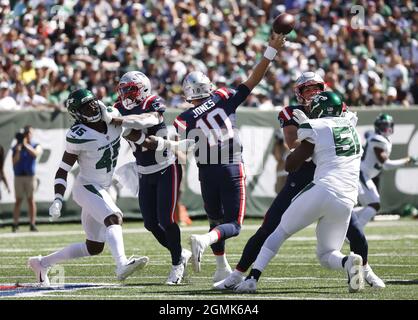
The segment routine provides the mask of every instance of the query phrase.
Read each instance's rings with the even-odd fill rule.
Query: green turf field
[[[170,270],[170,258],[168,252],[157,244],[151,234],[144,230],[142,223],[128,223],[124,224],[126,252],[128,256],[132,254],[149,256],[151,262],[142,272],[134,274],[122,284],[118,283],[114,276],[114,266],[112,258],[107,248],[100,256],[78,259],[62,265],[67,286],[83,283],[98,287],[85,287],[71,290],[5,290],[5,286],[17,283],[27,285],[34,282],[33,272],[26,266],[27,258],[39,254],[44,255],[70,243],[85,241],[80,224],[44,225],[39,226],[40,233],[26,233],[27,226],[22,226],[17,234],[10,234],[10,228],[0,228],[0,295],[0,299],[150,299],[228,299],[232,300],[245,299],[418,299],[418,220],[405,218],[398,221],[371,222],[366,229],[369,240],[369,260],[374,270],[387,284],[386,290],[377,291],[366,286],[366,290],[361,293],[349,294],[344,273],[322,268],[316,260],[315,250],[314,225],[296,234],[286,242],[276,257],[267,268],[258,285],[258,293],[251,295],[238,295],[231,292],[220,292],[212,290],[212,277],[215,267],[215,260],[209,249],[205,252],[201,273],[194,274],[190,264],[188,282],[179,286],[168,286],[164,284]],[[238,260],[245,242],[255,231],[261,221],[248,219],[240,235],[236,238],[227,241],[227,256],[233,268]],[[183,246],[188,247],[187,238],[193,233],[203,233],[206,229],[206,221],[195,221],[192,227],[182,228]],[[349,249],[345,243],[343,252],[347,253]]]

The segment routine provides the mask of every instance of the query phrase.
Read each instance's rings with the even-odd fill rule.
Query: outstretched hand
[[[300,125],[310,119],[308,117],[302,110],[296,109],[294,110],[293,111],[293,119]]]
[[[112,117],[110,113],[107,111],[107,107],[106,106],[102,101],[98,100],[98,104],[100,109],[101,115],[101,120],[105,122],[106,124],[110,124],[111,120],[112,122]]]
[[[273,47],[274,49],[279,50],[283,47],[284,47],[286,39],[284,35],[282,34],[278,34],[272,31],[269,42],[269,46]]]

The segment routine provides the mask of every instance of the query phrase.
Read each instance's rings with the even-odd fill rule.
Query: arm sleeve
[[[383,167],[384,170],[389,170],[398,168],[403,166],[407,164],[408,162],[408,158],[403,158],[405,159],[392,160],[388,159],[384,162]]]
[[[388,147],[386,142],[381,140],[376,137],[374,137],[369,140],[369,144],[370,144],[372,148],[379,148],[385,151],[386,152],[388,152]]]
[[[154,126],[159,124],[164,121],[163,120],[162,115],[159,113],[152,113],[154,114],[148,113],[144,113],[140,115],[134,115],[126,116],[123,118],[122,125],[123,128],[130,129],[140,130]]]
[[[243,102],[244,102],[250,93],[251,92],[249,88],[243,84],[240,84],[237,88],[236,90],[231,89],[227,88],[221,88],[217,89],[214,93],[220,96],[223,100],[227,100],[227,108],[234,110],[236,110],[239,105]]]
[[[65,148],[66,152],[73,154],[80,155],[82,149],[79,145],[72,143],[67,140],[66,142],[66,146]]]
[[[315,144],[316,143],[317,135],[314,129],[313,129],[311,125],[308,120],[308,122],[302,123],[299,127],[298,131],[297,132],[298,136],[298,140],[302,141],[305,140],[313,144]]]

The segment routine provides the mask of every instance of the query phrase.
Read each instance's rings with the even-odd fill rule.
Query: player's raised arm
[[[57,171],[55,176],[54,187],[55,198],[49,210],[49,214],[52,220],[59,218],[61,214],[62,203],[63,199],[67,186],[67,177],[68,173],[71,169],[78,158],[78,155],[69,153],[68,152],[64,152],[59,168]]]
[[[264,53],[263,57],[253,70],[248,79],[243,83],[250,91],[256,87],[263,77],[271,61],[273,61],[278,51],[284,46],[285,40],[284,35],[278,34],[272,32],[268,46]]]

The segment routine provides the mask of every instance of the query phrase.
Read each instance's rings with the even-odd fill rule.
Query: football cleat
[[[170,273],[166,282],[166,284],[171,285],[176,285],[180,284],[184,276],[185,269],[185,265],[182,263],[178,264],[180,265],[173,265]]]
[[[48,274],[49,268],[41,266],[41,256],[36,256],[38,257],[32,257],[28,259],[28,266],[34,271],[36,278],[38,282],[38,286],[43,287],[48,287],[50,286],[50,282],[48,276]]]
[[[364,274],[362,264],[363,262],[362,257],[351,252],[346,262],[344,267],[347,273],[348,277],[349,292],[352,293],[357,292],[364,289]]]
[[[180,284],[187,274],[187,266],[188,262],[190,259],[192,254],[189,250],[185,249],[182,249],[182,253],[181,256],[182,262],[178,265],[174,265],[173,264],[172,269],[166,282],[166,284],[171,285],[175,285]]]
[[[369,264],[365,264],[367,265],[363,266],[364,274],[364,278],[366,283],[370,285],[373,289],[382,289],[386,287],[384,283],[373,271]]]
[[[231,290],[233,289],[242,282],[243,282],[244,278],[241,274],[234,272],[232,272],[229,276],[225,278],[225,279],[215,283],[213,286],[214,289],[221,290]]]
[[[222,267],[217,267],[213,277],[213,282],[216,283],[221,281],[227,278],[232,272],[232,270],[228,263],[226,266]]]
[[[253,277],[249,279],[247,279],[245,280],[240,283],[234,288],[234,292],[239,293],[255,293],[257,288],[257,282]]]
[[[191,235],[189,242],[190,242],[192,254],[192,261],[193,267],[195,272],[201,272],[201,261],[203,253],[207,246],[204,240],[204,236],[198,235]]]
[[[145,256],[137,258],[130,257],[125,265],[121,266],[116,269],[116,273],[118,281],[122,281],[124,280],[135,271],[143,269],[148,263],[149,262],[149,258]]]
[[[183,279],[186,275],[187,277],[187,266],[190,259],[192,255],[192,253],[191,251],[186,249],[182,249],[182,255],[181,253],[182,258],[182,262],[184,265],[184,272]]]

